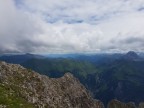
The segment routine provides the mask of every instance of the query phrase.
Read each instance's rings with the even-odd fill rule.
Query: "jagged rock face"
[[[139,108],[144,108],[144,103],[140,103],[139,106]]]
[[[138,107],[135,105],[136,104],[132,102],[126,103],[121,102],[115,99],[111,101],[108,103],[108,104],[107,108],[140,108],[144,108],[144,103],[143,102],[139,104],[139,106]]]
[[[4,62],[0,62],[0,86],[4,86],[11,93],[15,92],[18,97],[22,97],[25,100],[33,105],[37,108],[104,108],[103,104],[100,101],[92,99],[89,94],[88,92],[82,84],[75,78],[74,78],[72,74],[68,73],[63,76],[63,77],[56,79],[41,75],[37,73],[30,70],[28,70],[19,65],[9,64],[8,64]]]
[[[135,104],[130,102],[131,103],[123,103],[117,100],[113,100],[110,102],[109,103],[107,108],[136,108]]]

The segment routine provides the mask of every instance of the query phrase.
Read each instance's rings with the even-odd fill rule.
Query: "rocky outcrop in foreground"
[[[72,74],[68,73],[63,76],[63,77],[57,79],[46,77],[48,76],[41,75],[33,71],[26,69],[19,65],[9,64],[8,64],[4,62],[0,62],[0,107],[7,108],[103,108],[103,104],[100,101],[92,99],[88,92],[85,88]]]
[[[9,64],[8,64],[4,62],[0,62],[0,108],[104,108],[102,102],[93,99],[85,88],[72,74],[68,73],[63,76],[63,77],[55,79],[56,78],[50,78],[46,76],[42,75],[39,74],[31,70],[25,68],[19,65]],[[138,107],[133,103],[123,103],[117,100],[113,100],[108,104],[107,108],[140,108],[144,108],[144,103],[140,103]]]
[[[121,102],[117,100],[113,100],[110,102],[109,103],[107,108],[144,108],[144,103],[140,103],[139,106],[140,107],[136,107],[135,103],[132,102],[126,103]]]

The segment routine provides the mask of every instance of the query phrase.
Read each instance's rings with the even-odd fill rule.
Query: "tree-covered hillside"
[[[70,59],[63,59],[65,58],[61,59],[60,58],[58,59],[32,59],[27,61],[21,64],[23,65],[23,66],[27,68],[32,69],[41,73],[41,74],[48,75],[50,77],[59,77],[63,76],[64,73],[69,72],[73,73],[76,76],[84,78],[84,79],[88,77],[87,76],[91,74],[98,73],[99,71],[93,64],[85,61],[82,61]]]

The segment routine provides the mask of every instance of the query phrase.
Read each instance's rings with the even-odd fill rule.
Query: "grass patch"
[[[18,96],[17,93],[12,90],[8,87],[4,86],[6,85],[1,85],[0,83],[0,105],[3,105],[7,107],[5,108],[34,108],[34,105],[29,103],[24,99]]]

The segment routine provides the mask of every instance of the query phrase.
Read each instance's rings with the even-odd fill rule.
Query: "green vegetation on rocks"
[[[0,107],[5,108],[104,108],[104,107],[101,101],[95,100],[91,97],[89,93],[86,89],[72,74],[68,73],[63,76],[64,77],[58,78],[50,78],[46,76],[42,75],[28,69],[26,69],[19,65],[9,64],[8,64],[4,62],[0,62]]]

